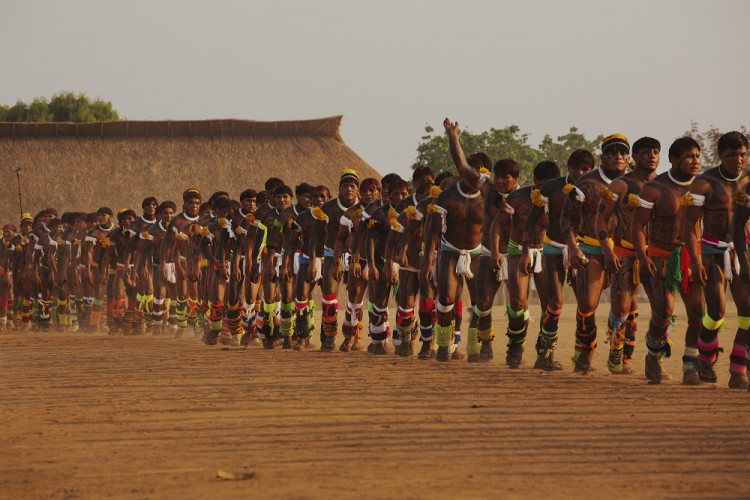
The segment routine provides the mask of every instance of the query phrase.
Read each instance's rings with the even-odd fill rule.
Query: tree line
[[[49,100],[45,97],[34,98],[32,102],[28,103],[18,100],[15,105],[0,105],[0,121],[15,122],[69,122],[80,123],[106,121],[116,121],[120,119],[118,113],[113,107],[112,103],[98,98],[92,99],[83,93],[76,94],[67,90],[56,94]]]

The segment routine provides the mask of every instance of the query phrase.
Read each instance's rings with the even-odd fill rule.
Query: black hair
[[[508,158],[497,161],[494,166],[493,169],[495,176],[504,176],[508,175],[512,177],[517,179],[520,175],[520,167],[516,161],[509,158]]]
[[[633,155],[644,149],[655,149],[660,150],[661,148],[660,142],[656,139],[646,136],[645,136],[633,142],[632,149]]]
[[[679,158],[686,152],[691,149],[696,148],[700,151],[701,147],[697,141],[691,137],[686,136],[677,139],[673,142],[669,149],[668,155],[670,159],[675,158]]]

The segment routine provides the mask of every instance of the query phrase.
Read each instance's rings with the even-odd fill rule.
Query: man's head
[[[110,207],[100,207],[97,211],[98,219],[98,223],[103,227],[108,226],[111,222],[113,216],[113,212]]]
[[[560,176],[560,168],[556,162],[549,160],[541,161],[534,167],[533,174],[533,182],[537,187],[542,185],[549,180],[556,178]]]
[[[298,205],[306,209],[311,207],[313,198],[315,191],[315,187],[305,182],[303,182],[295,187],[295,196],[296,196]]]
[[[275,205],[275,198],[274,194],[275,190],[278,186],[284,185],[284,182],[280,178],[276,177],[271,177],[264,182],[264,188],[268,196],[266,200],[269,206],[274,207]]]
[[[690,137],[682,137],[675,140],[670,147],[668,152],[669,158],[672,168],[676,171],[681,172],[690,176],[694,176],[698,174],[700,169],[700,146],[696,140]]]
[[[158,202],[155,197],[151,196],[144,199],[141,206],[143,211],[143,214],[146,219],[151,219],[155,216],[157,205],[158,207]]]
[[[292,203],[293,197],[293,193],[290,187],[285,185],[279,185],[274,190],[275,208],[280,212],[290,207]]]
[[[211,206],[213,209],[215,206],[216,201],[221,198],[225,198],[229,199],[229,194],[225,191],[217,191],[213,193],[212,194],[207,201]]]
[[[3,237],[5,240],[9,240],[16,234],[17,230],[16,226],[10,223],[3,225]]]
[[[182,199],[183,197],[183,211],[187,216],[192,217],[199,215],[201,204],[202,199],[200,191],[196,188],[189,188],[183,192]]]
[[[131,224],[137,216],[134,210],[130,209],[123,209],[118,212],[117,217],[120,228],[129,228]]]
[[[643,170],[651,172],[655,171],[659,164],[661,146],[659,141],[650,137],[642,137],[633,143],[632,150],[633,159],[635,162],[635,170]]]
[[[498,193],[507,193],[515,188],[520,174],[520,168],[517,162],[509,158],[498,161],[493,167],[494,177],[494,185]]]
[[[625,136],[621,134],[613,134],[608,136],[603,140],[601,149],[602,153],[601,159],[603,169],[611,172],[614,171],[624,172],[630,161],[630,146],[629,142]]]
[[[47,224],[50,231],[51,235],[55,236],[61,234],[64,228],[64,224],[60,218],[54,217]]]
[[[232,201],[229,197],[220,197],[215,200],[213,206],[215,216],[218,218],[225,218],[231,211],[233,206]]]
[[[354,169],[347,169],[342,172],[339,184],[339,191],[338,198],[347,205],[352,204],[358,198],[359,192],[359,175]]]
[[[366,178],[361,182],[360,187],[360,194],[363,206],[366,206],[380,198],[381,192],[381,184],[374,178]]]
[[[412,184],[415,192],[422,194],[426,192],[434,183],[434,174],[432,170],[428,165],[415,168],[412,175]]]
[[[733,178],[741,174],[745,168],[747,163],[748,141],[747,137],[739,131],[733,131],[724,134],[720,137],[717,146],[719,156],[722,168]]]
[[[240,194],[240,201],[242,209],[246,214],[254,212],[257,207],[257,192],[252,189],[247,189]]]
[[[568,173],[569,181],[574,182],[580,177],[594,168],[595,162],[592,153],[584,149],[577,149],[570,155],[567,162]]]
[[[470,155],[467,159],[467,163],[472,167],[477,170],[484,168],[488,169],[488,170],[492,168],[492,162],[489,156],[482,152],[478,152]]]
[[[382,185],[381,197],[384,203],[390,203],[390,193],[392,185],[396,182],[400,181],[401,177],[397,174],[393,173],[389,173],[381,179],[381,187]]]
[[[408,182],[400,178],[399,180],[391,184],[390,197],[390,204],[395,207],[400,201],[404,199],[410,195],[410,191]]]
[[[161,221],[162,221],[162,225],[166,226],[170,222],[177,211],[177,207],[175,203],[170,200],[166,200],[161,203],[157,209],[157,214]]]
[[[84,230],[87,226],[87,214],[83,212],[75,212],[73,215],[73,227],[75,231],[80,231]]]
[[[324,185],[319,185],[315,187],[315,191],[313,197],[313,206],[318,206],[318,207],[323,205],[332,199],[332,195],[329,188]]]

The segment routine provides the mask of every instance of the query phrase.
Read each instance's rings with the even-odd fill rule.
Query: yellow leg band
[[[702,323],[705,328],[709,330],[718,330],[723,324],[725,320],[721,318],[717,320],[713,320],[707,313],[703,318]]]

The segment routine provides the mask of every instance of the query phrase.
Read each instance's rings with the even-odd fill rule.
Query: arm
[[[634,209],[633,217],[631,223],[631,241],[635,249],[636,254],[640,262],[642,267],[652,279],[656,274],[657,270],[655,265],[646,252],[646,230],[648,223],[652,216],[653,208],[647,207],[642,205]],[[651,186],[645,186],[638,197],[648,203],[653,203],[660,195],[659,190]]]
[[[458,137],[459,132],[458,127],[458,122],[451,122],[447,117],[443,123],[445,129],[449,139],[449,145],[452,158],[461,178],[461,182],[468,188],[475,191],[481,187],[480,180],[480,176],[479,172],[470,166],[467,162]]]
[[[603,252],[605,268],[612,273],[618,273],[620,266],[619,259],[615,254],[612,245],[609,222],[617,207],[618,200],[623,198],[627,193],[627,185],[616,180],[610,185],[612,196],[603,195],[600,200],[595,219],[595,231]]]
[[[583,253],[579,248],[577,242],[577,229],[580,223],[582,203],[571,196],[567,196],[564,202],[560,217],[560,228],[563,241],[568,245],[570,256],[570,264],[572,269],[581,269],[585,264],[585,257]]]
[[[746,283],[750,282],[750,261],[746,250],[747,242],[746,227],[747,223],[750,218],[750,200],[743,190],[744,197],[744,201],[736,204],[732,222],[733,230],[733,240],[735,248],[735,252],[739,260],[740,266],[740,277]]]
[[[690,275],[692,280],[698,279],[701,284],[706,285],[707,275],[697,251],[699,243],[698,224],[702,220],[703,210],[703,205],[696,203],[696,199],[692,198],[694,203],[685,207],[685,217],[682,228],[682,239],[685,243],[690,260]],[[710,185],[702,179],[697,179],[690,185],[690,194],[709,198],[711,191]]]
[[[491,261],[496,269],[500,269],[502,266],[502,258],[500,249],[503,242],[507,245],[509,237],[505,230],[510,222],[512,215],[502,207],[498,211],[490,229],[490,243]],[[526,270],[525,266],[522,270]]]

